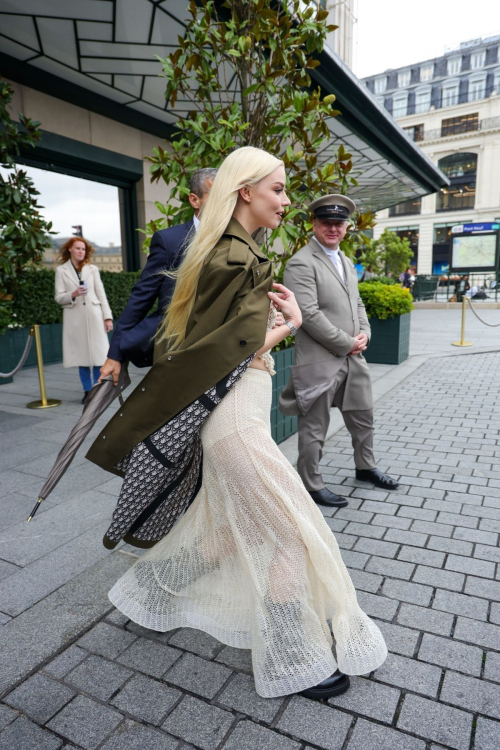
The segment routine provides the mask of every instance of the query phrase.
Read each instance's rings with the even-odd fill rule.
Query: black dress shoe
[[[300,693],[303,696],[317,700],[323,700],[344,693],[349,689],[350,683],[349,677],[337,670],[334,674],[317,685],[311,688],[306,689]]]
[[[369,482],[380,488],[388,490],[393,490],[400,486],[398,482],[388,475],[383,473],[376,468],[372,469],[362,470],[356,469],[356,479]]]
[[[344,507],[348,505],[347,499],[330,491],[330,490],[325,487],[320,490],[314,491],[309,491],[309,493],[316,504],[325,506],[336,507]]]
[[[91,392],[89,391],[84,391],[84,395],[81,401],[82,404],[85,404],[89,393]]]

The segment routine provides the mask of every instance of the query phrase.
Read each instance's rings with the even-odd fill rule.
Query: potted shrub
[[[367,361],[372,363],[399,364],[409,357],[410,319],[413,303],[410,291],[396,284],[391,285],[377,281],[359,283],[359,292],[366,309],[372,331],[371,341],[364,355]]]

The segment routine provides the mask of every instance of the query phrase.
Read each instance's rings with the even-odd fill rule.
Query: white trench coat
[[[55,300],[63,306],[63,367],[87,366],[102,366],[106,359],[109,346],[109,342],[104,326],[104,320],[113,318],[97,266],[88,263],[82,267],[81,277],[87,284],[87,295],[74,298],[70,295],[80,284],[70,259],[55,270]]]

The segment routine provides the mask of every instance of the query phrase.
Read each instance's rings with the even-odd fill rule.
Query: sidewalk
[[[48,396],[66,398],[62,407],[44,412],[29,412],[23,405],[36,395],[36,371],[25,371],[12,385],[0,387],[0,426],[3,450],[0,459],[2,530],[0,537],[0,638],[0,744],[0,750],[126,749],[279,750],[437,750],[441,748],[496,750],[500,747],[500,556],[500,499],[499,438],[500,352],[430,359],[416,370],[410,360],[406,367],[372,366],[378,393],[376,447],[380,467],[400,478],[400,489],[386,494],[353,479],[352,455],[346,430],[340,430],[329,440],[323,461],[330,488],[350,497],[349,506],[328,518],[349,567],[362,605],[383,630],[391,653],[385,665],[373,675],[353,678],[350,692],[324,705],[296,697],[268,701],[255,695],[248,652],[229,648],[200,632],[184,629],[161,635],[138,628],[110,607],[106,591],[135,559],[136,550],[125,545],[110,554],[100,544],[121,482],[85,461],[83,447],[69,472],[29,526],[25,522],[56,453],[81,411],[76,375],[57,366],[47,368]],[[381,396],[388,381],[394,388]]]

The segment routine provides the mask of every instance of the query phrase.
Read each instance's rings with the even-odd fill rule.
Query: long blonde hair
[[[184,259],[175,275],[177,279],[173,295],[158,333],[160,341],[167,340],[168,350],[177,349],[185,338],[187,323],[194,304],[198,281],[207,255],[215,246],[223,234],[235,210],[240,189],[246,186],[254,186],[280,166],[283,166],[283,162],[262,149],[251,147],[243,147],[231,153],[224,161],[218,171],[203,209],[199,226],[185,253]]]

